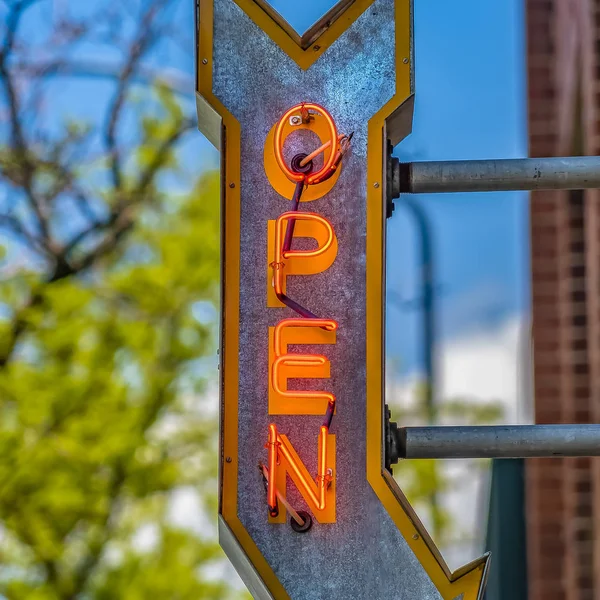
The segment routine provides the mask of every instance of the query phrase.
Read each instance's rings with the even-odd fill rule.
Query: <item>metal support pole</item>
[[[393,197],[398,197],[398,193],[416,193],[484,192],[497,191],[600,188],[600,157],[565,157],[561,158],[539,158],[487,160],[394,163],[393,168],[399,169],[399,190],[392,190]]]
[[[488,458],[560,457],[569,456],[600,456],[600,425],[588,425],[462,426],[420,427],[398,428],[394,430],[398,458],[415,459]]]

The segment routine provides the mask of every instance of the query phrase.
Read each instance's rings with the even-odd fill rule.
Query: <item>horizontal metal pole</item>
[[[578,189],[600,188],[600,157],[564,157],[562,158],[539,158],[490,160],[426,162],[400,163],[400,193],[425,193],[476,192],[522,190]]]
[[[398,428],[396,435],[400,458],[413,459],[495,458],[553,457],[574,456],[600,456],[600,425],[589,425],[463,426],[416,427]]]

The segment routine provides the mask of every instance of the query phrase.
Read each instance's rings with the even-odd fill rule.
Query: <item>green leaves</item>
[[[216,303],[219,266],[218,223],[218,175],[213,173],[204,177],[190,195],[173,198],[170,212],[157,212],[157,207],[143,207],[137,227],[119,251],[106,258],[88,277],[70,277],[54,283],[32,282],[29,288],[35,299],[22,307],[16,278],[12,290],[3,290],[2,300],[18,314],[25,328],[12,359],[0,371],[0,519],[8,541],[1,558],[0,591],[12,599],[123,598],[230,598],[226,585],[213,580],[207,561],[218,571],[221,554],[214,541],[175,529],[168,521],[170,492],[182,485],[193,486],[202,496],[215,494],[216,430],[215,413],[201,408],[205,400],[184,395],[195,389],[206,389],[205,374],[192,367],[197,359],[215,352],[215,323],[196,318],[193,308],[197,303]],[[147,550],[136,546],[136,532],[143,521],[159,532],[157,543]],[[3,327],[11,326],[10,320],[0,321]]]
[[[232,597],[225,583],[198,578],[190,577],[190,573],[197,571],[198,566],[216,560],[221,553],[217,545],[191,540],[189,534],[166,527],[162,527],[159,532],[155,546],[146,551],[134,550],[127,552],[125,562],[117,568],[108,568],[97,583],[96,600],[115,600],[115,590],[119,590],[121,597],[130,600],[146,600],[150,598],[161,598],[177,600],[221,600]],[[218,572],[218,565],[214,564],[212,570]]]

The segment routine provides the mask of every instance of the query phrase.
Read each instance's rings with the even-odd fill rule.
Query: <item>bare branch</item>
[[[90,577],[96,568],[106,544],[118,523],[119,513],[122,506],[122,498],[123,488],[127,479],[127,473],[125,461],[121,459],[116,462],[113,468],[107,500],[108,507],[100,523],[99,531],[95,538],[89,542],[87,555],[81,564],[75,572],[72,583],[71,593],[66,596],[64,600],[76,600],[85,589]]]
[[[99,233],[107,229],[117,221],[118,213],[113,213],[109,219],[105,221],[94,220],[91,225],[77,233],[65,246],[64,253],[67,256],[84,240],[94,233]]]
[[[49,62],[37,61],[22,61],[13,65],[13,69],[24,76],[39,78],[58,76],[91,78],[115,80],[120,78],[121,73],[117,65],[112,64],[87,61],[53,61]],[[158,82],[179,96],[186,98],[194,98],[194,80],[186,74],[173,69],[160,71],[147,65],[139,64],[135,73],[130,76],[130,84],[152,85]]]
[[[24,13],[30,6],[39,1],[40,0],[17,0],[10,8],[6,22],[7,28],[6,37],[4,43],[0,52],[0,56],[6,57],[11,53],[19,26],[21,18]]]
[[[116,137],[116,129],[125,101],[131,80],[142,58],[152,45],[156,38],[155,32],[152,26],[157,13],[170,0],[154,0],[150,5],[141,20],[138,34],[131,45],[128,58],[119,76],[116,92],[108,114],[105,137],[105,141],[108,152],[114,188],[119,191],[122,186],[122,178],[120,158]]]
[[[98,260],[115,249],[118,243],[127,231],[133,227],[134,205],[129,205],[119,212],[114,220],[114,224],[107,232],[101,242],[91,251],[72,265],[72,272],[67,274],[69,275],[78,273],[87,269],[94,265]],[[100,229],[106,228],[101,225]]]
[[[120,239],[133,226],[134,207],[143,201],[159,170],[165,165],[169,152],[184,134],[195,126],[191,119],[186,119],[163,141],[157,151],[153,160],[141,175],[138,183],[133,192],[132,199],[115,209],[108,220],[104,222],[95,222],[88,228],[81,231],[66,245],[64,254],[68,255],[79,244],[91,234],[109,230],[96,248],[78,262],[72,265],[74,272],[78,272],[89,267],[98,259],[113,250]]]
[[[42,296],[37,292],[35,292],[26,303],[16,314],[13,319],[11,328],[8,334],[8,339],[5,345],[5,348],[0,351],[0,368],[4,367],[10,359],[16,347],[18,340],[25,330],[27,326],[27,322],[25,318],[26,311],[31,308],[38,305],[42,301]]]
[[[36,216],[41,231],[45,239],[49,239],[48,217],[45,213],[42,203],[35,195],[33,187],[33,175],[34,167],[31,162],[25,137],[20,118],[20,101],[12,75],[8,66],[8,61],[14,45],[21,18],[27,8],[34,4],[38,0],[21,0],[12,5],[7,18],[7,28],[5,41],[0,52],[0,80],[3,84],[7,97],[9,107],[12,143],[21,164],[22,185],[29,203],[30,207]]]
[[[169,152],[179,139],[187,132],[195,128],[195,122],[191,119],[183,119],[180,123],[163,142],[156,153],[155,157],[145,171],[141,175],[136,191],[137,195],[143,194],[154,179],[158,171],[166,162]]]
[[[74,200],[77,207],[82,216],[90,222],[94,223],[98,220],[96,215],[92,209],[90,201],[87,196],[87,194],[83,191],[73,182],[71,186],[71,189],[74,195]]]
[[[11,127],[13,139],[16,147],[22,150],[25,148],[25,143],[23,133],[19,119],[19,99],[12,79],[10,76],[8,66],[8,60],[13,48],[20,22],[22,16],[27,9],[38,0],[20,0],[12,5],[7,17],[6,24],[6,35],[4,43],[0,52],[0,79],[4,81],[4,85],[8,100],[11,119]]]
[[[44,245],[43,241],[38,239],[26,229],[24,225],[15,217],[12,215],[0,215],[0,227],[4,226],[20,237],[30,245],[34,249],[48,257],[52,257],[49,251]]]

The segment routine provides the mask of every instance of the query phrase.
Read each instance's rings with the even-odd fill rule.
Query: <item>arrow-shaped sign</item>
[[[383,467],[384,378],[385,164],[386,139],[396,144],[409,132],[412,118],[412,0],[358,0],[341,2],[303,36],[298,36],[266,3],[250,0],[199,0],[198,72],[197,99],[200,129],[221,150],[223,187],[222,390],[222,447],[220,515],[220,541],[256,599],[393,598],[404,600],[480,600],[484,590],[488,559],[487,555],[452,574],[391,475]],[[307,168],[296,154],[326,145]]]

